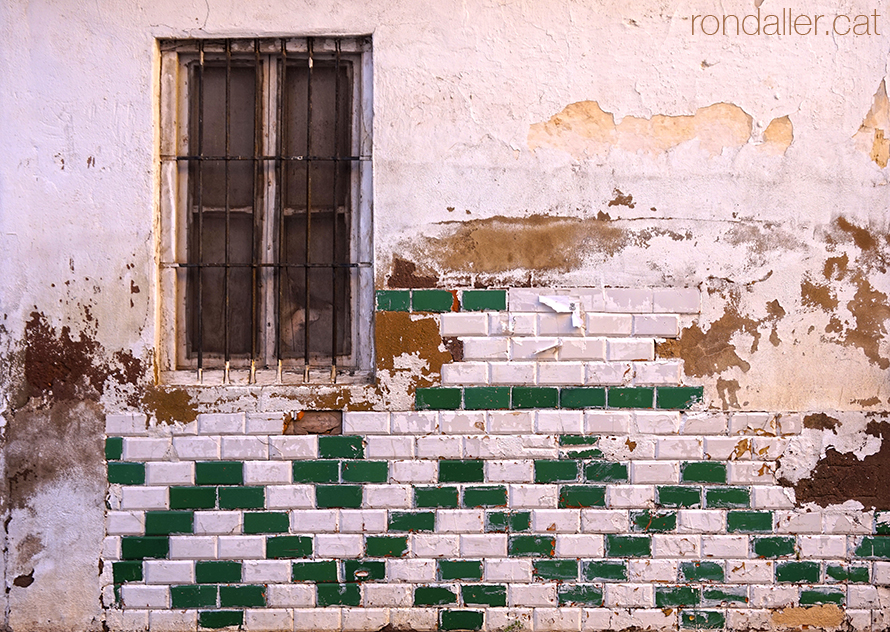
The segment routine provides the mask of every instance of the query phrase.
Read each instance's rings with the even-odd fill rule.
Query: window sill
[[[303,368],[291,368],[282,370],[280,377],[277,371],[269,369],[257,370],[251,380],[250,369],[233,369],[228,372],[228,380],[223,369],[205,369],[200,377],[195,369],[187,370],[166,371],[160,372],[160,384],[164,386],[215,387],[225,386],[252,387],[274,386],[327,387],[345,385],[366,385],[373,382],[374,377],[372,371],[339,371],[332,381],[330,369],[310,369],[309,380],[304,380]]]

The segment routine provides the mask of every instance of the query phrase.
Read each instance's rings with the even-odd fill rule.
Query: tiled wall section
[[[282,436],[283,412],[200,415],[195,423],[147,428],[144,415],[107,416],[108,506],[102,573],[109,629],[189,630],[241,626],[249,630],[376,630],[387,624],[421,630],[595,630],[637,628],[742,629],[769,627],[776,608],[839,606],[854,629],[885,627],[886,605],[879,603],[878,585],[890,585],[890,513],[800,510],[775,479],[775,458],[801,426],[800,415],[699,410],[700,388],[679,383],[679,367],[653,358],[654,340],[677,335],[680,315],[698,311],[698,292],[658,290],[575,291],[380,292],[378,307],[438,313],[443,335],[459,336],[470,353],[443,373],[443,386],[417,392],[417,411],[345,412],[343,436]]]

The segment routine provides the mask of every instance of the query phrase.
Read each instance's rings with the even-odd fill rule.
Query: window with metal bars
[[[370,38],[310,38],[161,41],[161,269],[162,301],[176,308],[164,310],[163,330],[173,332],[161,349],[161,367],[169,372],[185,371],[203,381],[207,371],[221,370],[223,383],[326,382],[367,376],[371,369],[371,321],[373,313],[373,279],[371,273]]]

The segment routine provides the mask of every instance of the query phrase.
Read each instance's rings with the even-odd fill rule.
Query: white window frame
[[[374,305],[372,197],[372,97],[373,84],[370,36],[350,37],[311,37],[313,50],[320,55],[331,54],[339,40],[342,59],[351,61],[353,69],[352,154],[362,157],[351,177],[351,208],[350,261],[363,262],[351,276],[351,315],[352,357],[346,367],[304,365],[302,359],[279,359],[276,366],[269,367],[225,362],[208,356],[202,371],[187,355],[187,268],[178,265],[188,261],[188,163],[176,157],[188,154],[189,80],[188,64],[198,58],[198,40],[166,40],[158,42],[160,59],[159,140],[160,190],[158,232],[159,295],[156,346],[159,383],[181,385],[244,385],[365,383],[373,379],[373,323]],[[291,37],[270,39],[229,38],[233,48],[260,41],[263,111],[264,155],[274,155],[277,82],[275,68],[282,45],[289,59],[307,56],[308,37]],[[272,247],[278,212],[274,204],[276,183],[274,162],[263,161],[263,205],[256,210],[261,214],[263,264],[273,263]],[[260,331],[277,330],[277,317],[271,288],[259,293]],[[267,360],[274,356],[275,336],[259,334],[259,354]],[[223,45],[224,39],[205,39],[202,48]],[[272,275],[273,268],[259,268]]]

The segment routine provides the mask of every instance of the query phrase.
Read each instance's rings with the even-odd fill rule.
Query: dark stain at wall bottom
[[[840,453],[830,447],[826,452],[826,456],[819,462],[809,478],[792,485],[788,480],[779,480],[782,485],[794,487],[798,504],[813,502],[822,507],[834,504],[841,504],[848,500],[860,501],[867,508],[882,510],[890,510],[890,487],[885,479],[890,469],[890,423],[870,421],[865,429],[868,434],[882,439],[881,449],[876,453],[861,460],[853,453]]]

